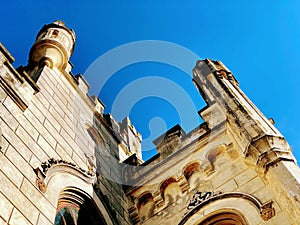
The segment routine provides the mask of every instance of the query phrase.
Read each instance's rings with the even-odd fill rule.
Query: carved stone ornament
[[[71,162],[66,161],[66,160],[50,158],[48,161],[42,163],[41,166],[43,170],[43,173],[46,173],[53,165],[60,164],[64,164],[72,167],[78,170],[86,175],[90,177],[94,177],[96,175],[94,171],[90,170],[87,171],[79,167],[75,164]]]
[[[42,193],[45,193],[46,191],[46,185],[43,179],[42,179],[38,177],[36,179],[36,184],[39,189]]]
[[[33,169],[37,176],[36,179],[36,184],[39,190],[43,193],[45,193],[47,188],[47,184],[50,176],[51,177],[54,173],[67,173],[77,177],[83,180],[89,184],[94,184],[96,180],[96,171],[92,170],[87,171],[81,168],[75,164],[61,159],[55,159],[51,158],[47,161],[42,163],[40,168]]]
[[[272,206],[272,202],[270,202],[262,206],[261,214],[261,218],[265,221],[267,221],[273,217],[274,215],[275,217],[275,210]]]
[[[217,195],[221,194],[221,192],[202,192],[196,191],[194,195],[192,197],[188,206],[187,205],[188,212],[186,214],[191,210],[202,203],[202,202],[207,200]]]
[[[263,204],[254,196],[246,193],[236,192],[225,193],[217,192],[200,192],[196,191],[194,195],[193,195],[187,208],[188,211],[185,213],[179,225],[183,225],[189,218],[204,206],[209,204],[214,201],[231,198],[243,199],[248,201],[252,203],[258,211],[258,212],[263,220],[266,221],[270,220],[271,218],[275,216],[275,210],[272,206],[273,202],[271,201]]]

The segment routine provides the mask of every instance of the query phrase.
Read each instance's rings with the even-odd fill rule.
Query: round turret
[[[30,51],[29,56],[29,63],[34,65],[43,66],[45,65],[51,68],[55,67],[60,70],[65,69],[68,63],[69,59],[73,52],[75,43],[75,33],[73,30],[69,29],[65,26],[64,22],[60,21],[55,21],[50,24],[44,25],[37,35],[35,42]]]

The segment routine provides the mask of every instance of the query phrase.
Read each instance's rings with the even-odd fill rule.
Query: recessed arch
[[[164,201],[168,202],[172,202],[176,201],[176,200],[182,192],[178,184],[177,180],[173,177],[169,177],[169,178],[165,180],[165,181],[161,183],[160,188],[161,195]]]
[[[218,212],[222,212],[226,213],[234,211],[238,215],[242,218],[244,218],[244,224],[249,225],[254,225],[262,223],[272,218],[275,214],[275,210],[272,205],[272,202],[269,202],[262,204],[258,199],[251,195],[245,193],[237,192],[232,192],[230,193],[220,193],[209,197],[204,199],[198,199],[197,201],[193,201],[188,207],[189,211],[185,213],[185,215],[180,222],[179,225],[191,225],[200,224],[212,215],[217,215]],[[216,223],[216,225],[222,225],[222,223]]]
[[[46,172],[46,176],[44,180],[46,188],[45,194],[52,205],[57,205],[56,211],[53,206],[53,212],[52,217],[54,222],[58,211],[57,211],[60,207],[60,203],[63,198],[65,203],[70,203],[75,210],[77,205],[84,204],[81,213],[90,208],[95,207],[105,219],[106,225],[111,225],[115,224],[113,216],[114,214],[109,206],[106,198],[104,198],[102,192],[99,190],[94,188],[95,177],[89,176],[81,170],[76,167],[66,164],[55,164],[50,167]],[[78,218],[84,218],[83,214],[82,216]]]
[[[91,197],[85,192],[75,187],[68,187],[61,191],[60,196],[58,201],[56,217],[55,218],[54,225],[86,225],[84,224],[95,225],[99,224],[104,225],[108,225],[104,217]]]
[[[177,180],[173,177],[171,177],[167,179],[161,183],[160,187],[160,191],[163,198],[164,198],[166,188],[171,184],[173,183],[177,183]]]
[[[141,194],[138,199],[137,202],[137,207],[139,214],[139,216],[142,221],[152,216],[153,213],[155,208],[155,203],[153,195],[149,192],[144,192],[146,193]]]
[[[189,180],[189,178],[194,174],[192,173],[199,172],[200,170],[200,163],[196,161],[197,162],[192,162],[190,163],[184,168],[183,173],[186,179]]]
[[[238,211],[232,210],[228,210],[223,212],[222,211],[216,212],[209,215],[202,221],[196,224],[199,225],[248,225],[248,224],[244,218]]]
[[[183,170],[183,174],[187,181],[188,181],[189,187],[192,190],[196,189],[199,186],[201,178],[205,174],[202,174],[200,169],[200,165],[199,161],[194,161],[185,166]]]

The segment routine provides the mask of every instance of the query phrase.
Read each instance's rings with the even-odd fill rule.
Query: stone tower
[[[193,71],[193,81],[208,105],[198,113],[205,121],[188,134],[177,124],[154,141],[158,154],[145,162],[141,159],[141,137],[127,117],[121,122],[116,121],[110,114],[104,114],[104,105],[99,98],[88,94],[89,85],[81,74],[73,75],[69,59],[74,50],[75,33],[58,20],[44,26],[38,34],[29,54],[28,65],[15,69],[12,65],[14,59],[1,43],[0,46],[0,224],[21,225],[67,225],[71,224],[82,225],[89,224],[120,225],[139,224],[144,225],[173,224],[186,225],[190,224],[203,225],[257,225],[272,224],[297,225],[300,220],[300,171],[289,145],[270,120],[265,117],[240,89],[234,75],[221,62],[207,59],[198,61]]]
[[[65,70],[68,64],[70,57],[73,53],[75,42],[75,31],[68,29],[62,21],[56,21],[50,24],[44,25],[37,35],[36,40],[30,51],[29,56],[29,64],[33,66],[41,66],[46,65],[50,68],[56,67],[59,70]]]
[[[129,157],[136,156],[141,164],[141,137],[127,117],[122,123],[117,121],[109,114],[104,114],[104,105],[99,98],[88,94],[89,85],[81,74],[75,75],[71,71],[72,65],[69,59],[74,50],[75,38],[75,33],[64,25],[60,20],[42,27],[38,34],[29,54],[28,65],[15,68],[11,65],[14,59],[6,49],[0,44],[0,171],[0,224],[21,225],[37,224],[42,225],[61,224],[65,221],[69,224],[131,224],[128,213],[127,198],[122,188],[122,162]]]

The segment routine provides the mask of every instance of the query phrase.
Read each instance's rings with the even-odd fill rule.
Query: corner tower
[[[73,52],[75,43],[75,32],[71,29],[67,28],[63,22],[57,20],[50,24],[44,25],[37,35],[35,42],[30,51],[29,56],[29,61],[28,66],[31,70],[37,68],[45,66],[52,68],[56,68],[59,70],[65,70],[68,64],[69,59]]]

